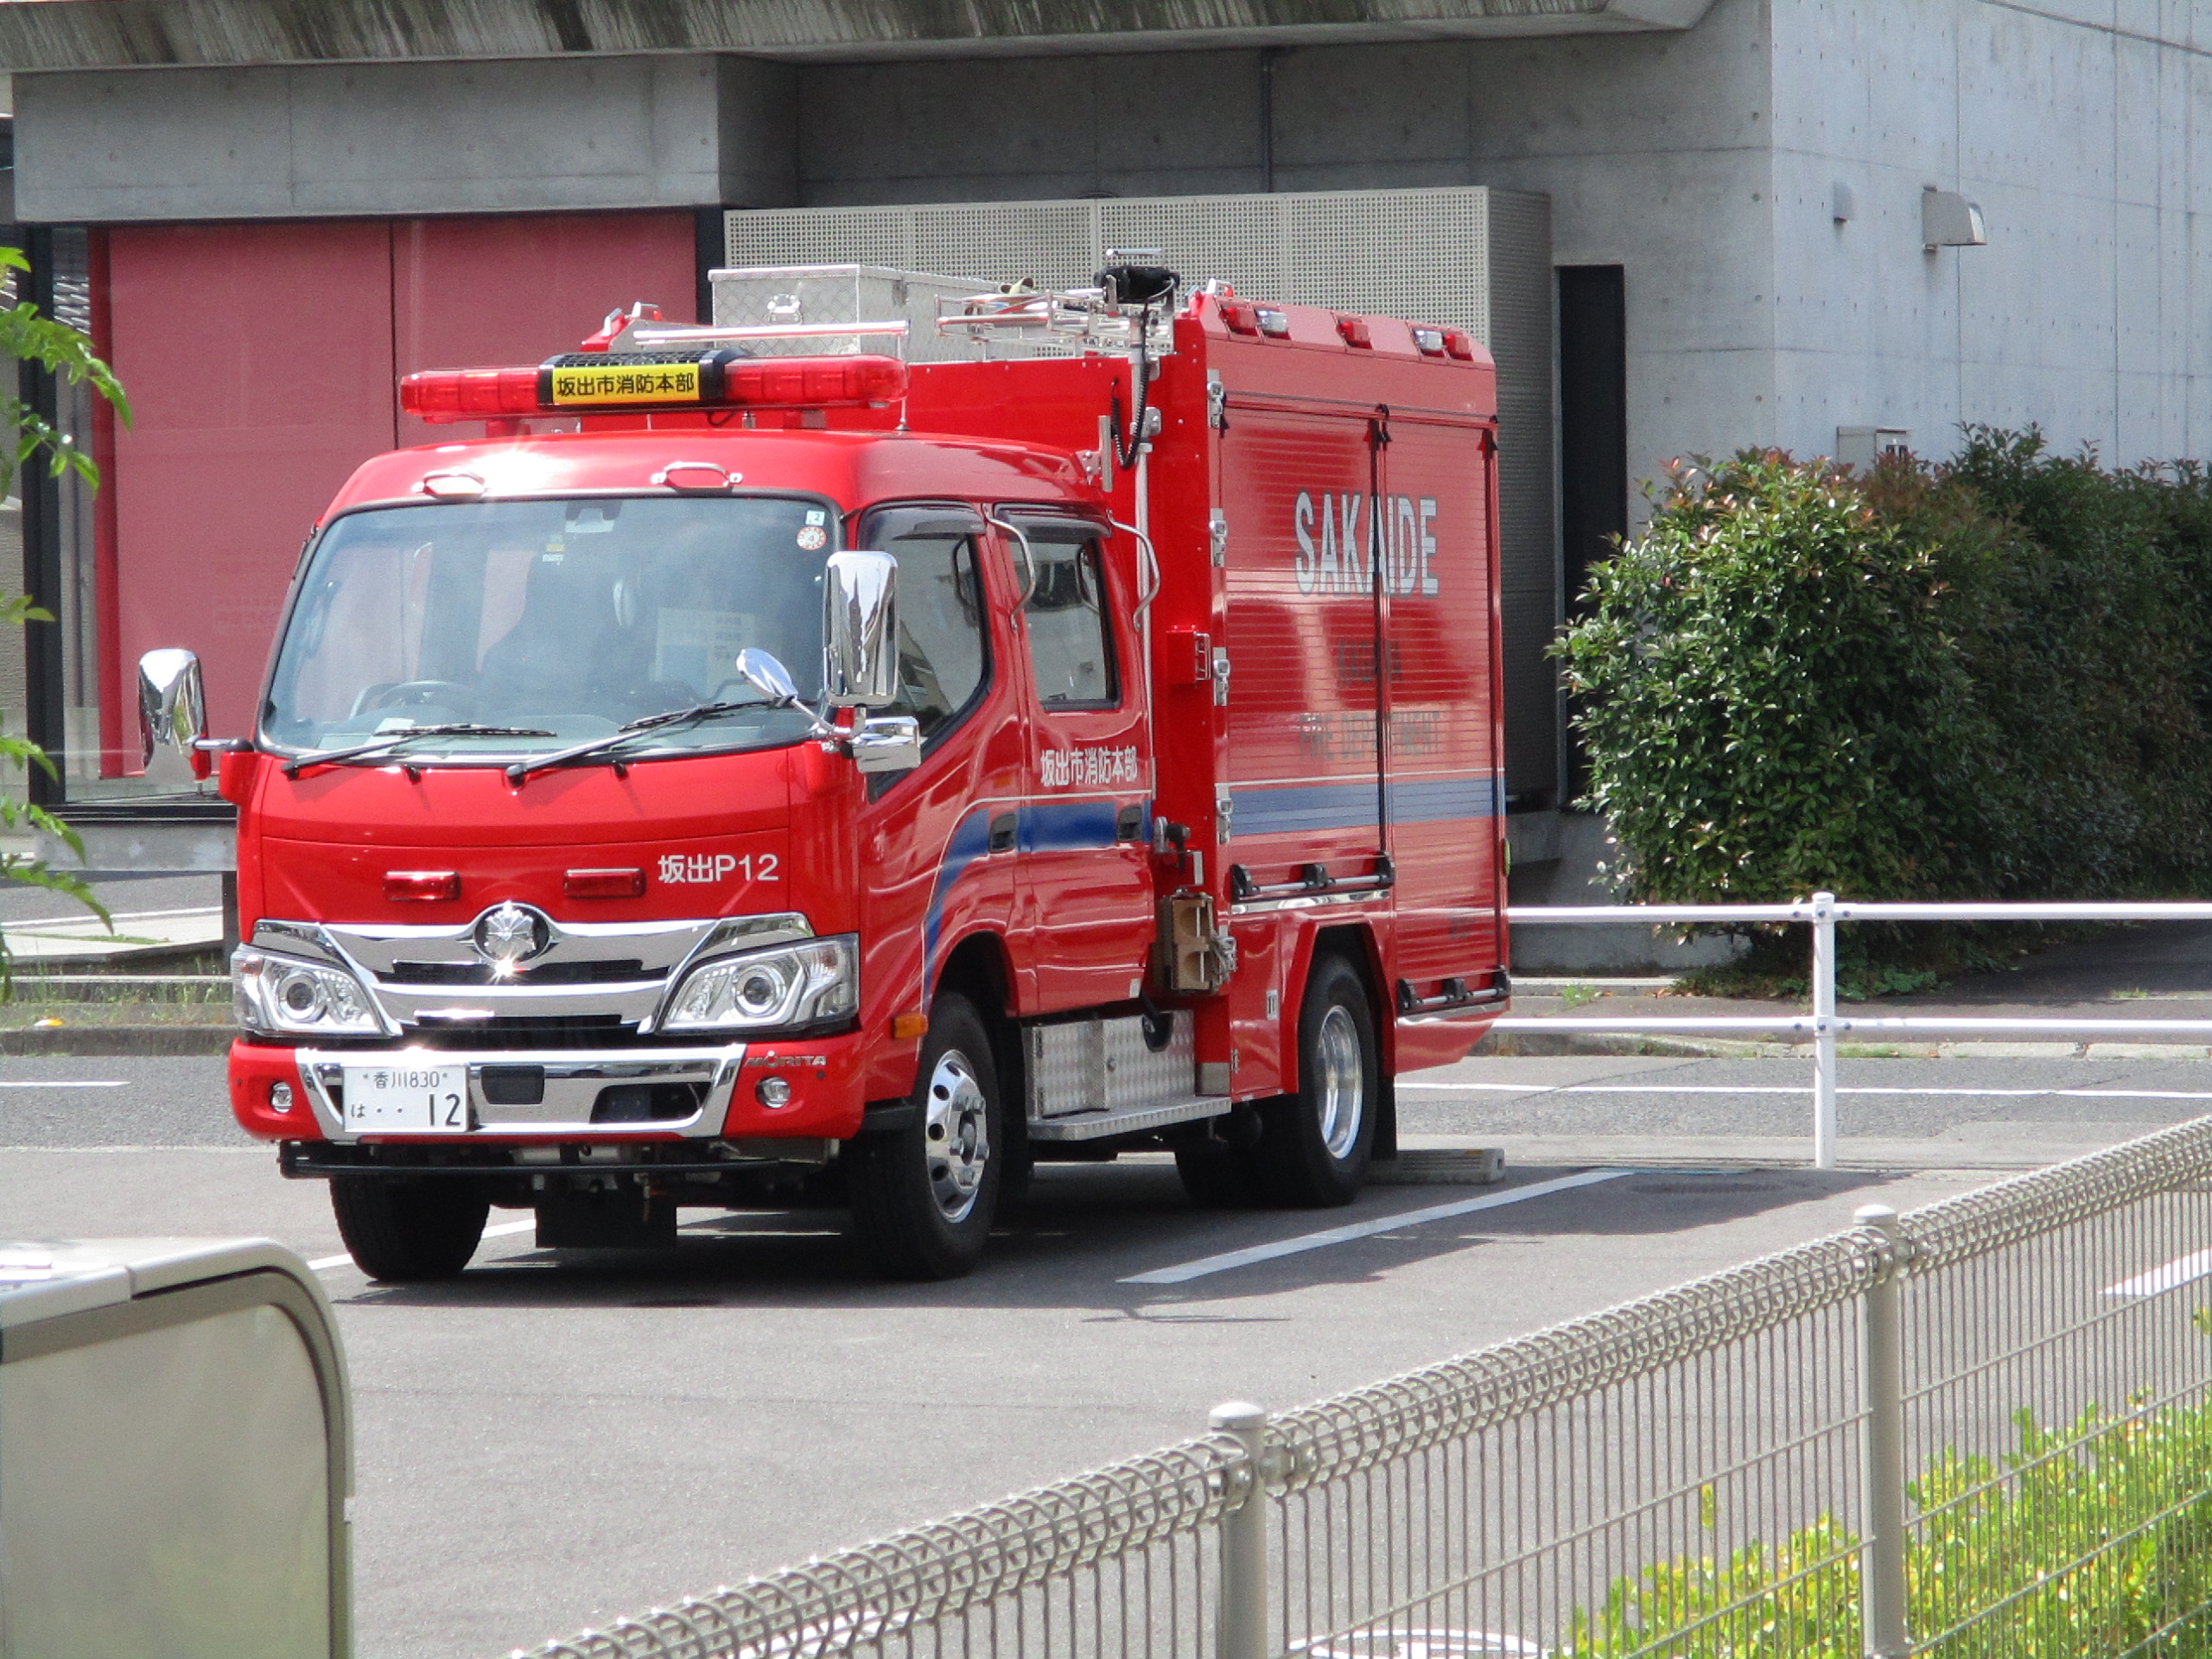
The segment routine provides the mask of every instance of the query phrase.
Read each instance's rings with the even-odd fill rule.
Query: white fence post
[[[1812,895],[1812,941],[1811,988],[1815,1029],[1814,1119],[1813,1122],[1814,1166],[1821,1170],[1836,1166],[1837,1115],[1836,1036],[1834,1027],[1836,1014],[1836,924],[1834,917],[1834,894],[1822,890]]]
[[[1245,1449],[1250,1481],[1241,1503],[1224,1515],[1220,1526],[1220,1573],[1217,1588],[1217,1659],[1267,1659],[1268,1618],[1266,1466],[1267,1414],[1262,1408],[1242,1401],[1215,1407],[1209,1418],[1211,1429],[1236,1438]]]
[[[1862,1437],[1862,1476],[1859,1525],[1862,1550],[1861,1607],[1864,1653],[1871,1659],[1903,1659],[1910,1647],[1907,1617],[1906,1462],[1904,1408],[1902,1263],[1897,1260],[1897,1211],[1886,1205],[1869,1205],[1855,1211],[1854,1222],[1879,1234],[1891,1246],[1891,1262],[1864,1298],[1860,1375],[1866,1419]]]

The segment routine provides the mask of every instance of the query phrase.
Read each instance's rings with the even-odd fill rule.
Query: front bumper
[[[858,1034],[680,1047],[628,1046],[596,1050],[470,1050],[414,1046],[339,1050],[289,1046],[239,1039],[231,1049],[230,1081],[234,1117],[248,1133],[264,1140],[359,1144],[465,1145],[711,1141],[736,1137],[847,1139],[859,1131],[862,1114]],[[435,1132],[355,1133],[343,1118],[344,1069],[348,1066],[466,1066],[468,1084],[468,1127]],[[607,1122],[601,1103],[607,1092],[663,1085],[686,1091],[689,1109],[679,1115]],[[761,1084],[779,1077],[790,1094],[785,1103],[772,1107],[760,1098]],[[543,1077],[538,1098],[517,1100],[516,1074]],[[272,1103],[272,1087],[281,1082],[291,1090],[292,1107],[280,1113]]]

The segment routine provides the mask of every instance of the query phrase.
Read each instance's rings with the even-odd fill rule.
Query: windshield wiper
[[[393,748],[415,739],[445,736],[545,737],[556,735],[549,730],[468,722],[449,722],[392,731],[366,742],[296,756],[282,768],[288,778],[296,778],[304,768],[322,764],[334,764]]]
[[[612,749],[648,731],[738,711],[783,706],[763,697],[737,701],[711,702],[661,712],[628,721],[614,733],[508,766],[505,773],[511,783],[519,785],[531,773]]]

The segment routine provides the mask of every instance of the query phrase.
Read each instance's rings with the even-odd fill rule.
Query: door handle
[[[1141,836],[1144,810],[1141,804],[1134,803],[1122,806],[1117,812],[1116,823],[1116,837],[1118,842],[1137,840]]]
[[[1016,814],[1009,812],[995,815],[990,821],[987,850],[993,854],[1014,850],[1015,846],[1018,818]]]

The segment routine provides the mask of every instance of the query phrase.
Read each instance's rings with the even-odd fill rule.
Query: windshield
[[[375,763],[542,753],[611,733],[639,718],[696,704],[759,696],[733,666],[741,648],[758,646],[782,659],[808,700],[820,690],[823,562],[836,536],[836,513],[823,503],[797,499],[714,497],[518,501],[372,510],[339,518],[318,543],[282,643],[262,723],[271,745],[299,753],[338,748],[420,728],[480,724],[494,730],[428,734],[380,753]],[[641,733],[620,750],[624,757],[791,742],[809,731],[808,717],[792,709],[746,709]]]

